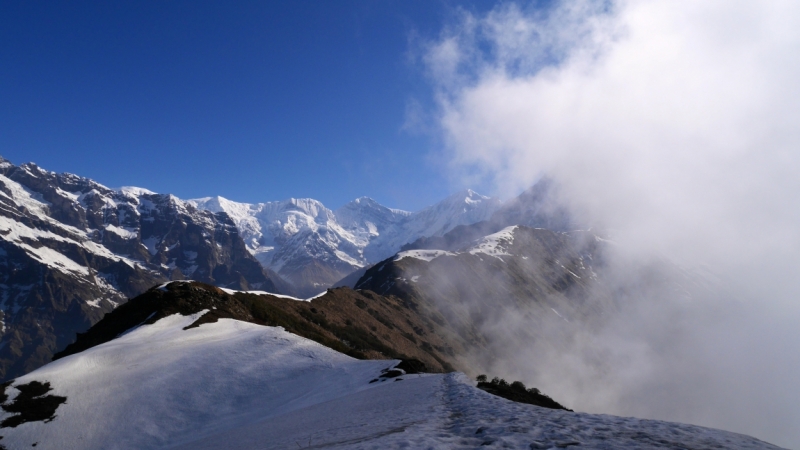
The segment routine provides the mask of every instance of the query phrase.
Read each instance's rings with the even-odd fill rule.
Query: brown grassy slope
[[[289,332],[302,336],[359,359],[416,359],[422,361],[430,372],[441,372],[453,370],[450,359],[454,351],[434,332],[434,324],[428,319],[421,316],[397,297],[378,295],[370,291],[357,291],[347,288],[331,289],[323,296],[308,302],[272,296],[246,293],[228,294],[220,289],[206,284],[194,282],[175,282],[162,289],[154,288],[118,307],[85,333],[78,334],[77,341],[53,357],[56,359],[76,353],[111,340],[135,326],[150,324],[165,316],[177,313],[187,315],[204,310],[210,310],[188,328],[216,321],[221,318],[230,318],[270,326],[282,326]]]

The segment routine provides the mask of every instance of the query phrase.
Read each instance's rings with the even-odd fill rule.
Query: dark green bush
[[[527,392],[525,385],[521,382],[519,381],[515,381],[510,384],[511,389],[523,392]]]
[[[526,403],[548,408],[572,411],[541,392],[536,388],[526,389],[525,385],[520,381],[514,381],[510,384],[502,378],[495,377],[489,382],[485,381],[489,378],[484,374],[477,376],[478,388],[495,395],[514,401],[522,403]]]

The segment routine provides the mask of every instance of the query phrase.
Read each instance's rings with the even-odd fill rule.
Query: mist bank
[[[800,432],[791,425],[800,422],[800,393],[792,380],[800,379],[799,332],[793,325],[800,317],[797,296],[800,291],[800,182],[800,128],[800,5],[790,1],[746,2],[742,1],[672,2],[656,1],[561,1],[545,9],[533,4],[506,3],[481,16],[461,9],[439,35],[417,45],[417,56],[430,79],[438,106],[431,114],[436,117],[454,183],[488,183],[501,195],[521,190],[546,174],[560,186],[559,202],[573,213],[605,228],[616,246],[605,267],[609,282],[620,287],[617,309],[603,327],[557,340],[552,349],[514,345],[515,330],[531,325],[512,316],[496,321],[497,338],[516,349],[505,362],[511,378],[538,377],[543,388],[559,398],[575,395],[575,408],[699,423],[746,433],[786,446],[800,447]],[[644,285],[636,278],[653,265],[668,268],[669,282]],[[685,278],[706,280],[689,288]]]

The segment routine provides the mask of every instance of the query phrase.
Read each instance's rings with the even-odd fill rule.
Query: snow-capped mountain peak
[[[131,186],[124,186],[117,189],[116,190],[121,193],[127,196],[136,197],[143,195],[157,195],[156,193],[147,189],[139,187]]]
[[[234,202],[220,197],[212,197],[189,200],[197,208],[217,212],[224,211],[233,219],[251,253],[265,266],[275,271],[300,288],[298,295],[311,295],[332,284],[353,271],[391,256],[403,245],[425,236],[442,235],[454,227],[488,219],[500,206],[501,201],[480,195],[471,190],[464,190],[451,195],[441,202],[414,213],[386,207],[368,197],[360,197],[333,211],[317,200],[293,198],[281,201],[252,204]]]

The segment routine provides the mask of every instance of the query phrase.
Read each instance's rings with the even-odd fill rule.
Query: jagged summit
[[[418,212],[411,212],[385,207],[369,197],[359,197],[334,211],[327,208],[319,201],[311,199],[290,199],[282,201],[251,204],[234,202],[218,196],[189,200],[196,208],[228,213],[237,225],[250,252],[265,266],[276,272],[297,287],[299,295],[311,295],[333,284],[353,271],[391,256],[405,244],[422,237],[442,235],[458,225],[464,225],[488,219],[501,205],[500,201],[478,194],[471,190],[464,190]]]
[[[349,202],[335,211],[336,216],[340,218],[344,211],[351,210],[363,212],[372,211],[383,213],[389,213],[401,216],[408,216],[414,213],[399,209],[386,207],[370,197],[363,196]]]
[[[125,186],[115,189],[125,195],[131,196],[135,198],[141,195],[157,195],[156,193],[145,188],[138,187],[132,186]]]

